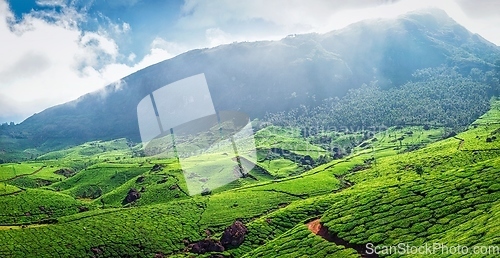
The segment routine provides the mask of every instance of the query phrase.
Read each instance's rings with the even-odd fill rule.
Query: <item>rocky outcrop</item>
[[[133,188],[131,188],[128,192],[127,196],[125,198],[122,203],[125,205],[126,204],[131,203],[136,201],[141,197],[140,192]]]
[[[225,248],[236,247],[240,246],[243,242],[245,238],[245,236],[248,231],[246,227],[243,223],[239,221],[235,221],[232,225],[225,229],[221,238],[221,243]]]
[[[205,254],[203,253],[212,252],[223,252],[225,249],[221,242],[213,239],[205,239],[189,245],[188,247],[192,253]]]
[[[76,172],[70,169],[66,168],[62,168],[62,169],[57,170],[53,173],[60,175],[62,175],[67,178],[72,176],[76,174]]]

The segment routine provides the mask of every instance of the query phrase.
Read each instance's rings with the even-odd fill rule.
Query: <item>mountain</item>
[[[324,34],[291,35],[279,41],[245,42],[219,46],[214,48],[193,50],[138,71],[99,91],[85,95],[76,100],[50,108],[27,119],[19,125],[3,127],[0,132],[3,148],[0,152],[7,153],[21,149],[35,148],[39,151],[49,150],[93,140],[103,140],[126,138],[136,142],[140,141],[137,113],[137,103],[151,92],[168,84],[204,72],[216,110],[236,110],[246,113],[252,118],[263,118],[265,114],[293,109],[300,105],[317,106],[324,98],[344,96],[351,90],[376,80],[382,89],[396,88],[411,80],[414,72],[420,68],[453,67],[459,73],[467,77],[474,69],[486,72],[494,69],[494,63],[500,59],[500,48],[477,35],[470,32],[450,18],[444,11],[429,9],[406,14],[394,19],[368,20],[353,24],[343,29]]]

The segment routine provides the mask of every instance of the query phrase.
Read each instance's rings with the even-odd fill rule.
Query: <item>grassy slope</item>
[[[2,196],[0,199],[0,224],[4,225],[8,224],[35,223],[42,220],[52,219],[66,215],[74,214],[78,212],[78,209],[82,204],[78,201],[67,195],[59,193],[37,189],[28,189],[12,195]]]
[[[4,182],[5,183],[0,183],[0,196],[7,195],[16,192],[20,191],[20,189],[18,187],[10,185]]]
[[[278,148],[285,149],[300,155],[310,155],[313,159],[317,159],[320,155],[324,155],[327,151],[313,144],[312,144],[300,137],[299,131],[275,126],[270,126],[256,132],[255,137],[257,144],[257,148],[262,149]]]
[[[99,164],[91,167],[85,170],[84,173],[80,173],[64,181],[51,185],[52,188],[60,190],[74,197],[87,198],[95,196],[99,196],[105,193],[107,193],[131,179],[149,170],[149,168],[142,167],[118,166],[114,166],[108,167],[103,164]]]
[[[498,177],[500,162],[500,141],[486,142],[486,138],[498,133],[500,115],[500,103],[496,102],[489,113],[478,119],[470,129],[456,137],[465,140],[462,144],[455,138],[444,140],[417,151],[392,155],[385,155],[369,168],[351,173],[347,172],[347,178],[358,184],[351,188],[329,197],[330,208],[322,215],[321,220],[331,234],[337,235],[353,244],[362,244],[371,243],[387,245],[402,243],[418,246],[425,243],[432,244],[437,242],[449,245],[497,245],[500,230],[498,220],[500,213],[500,181]],[[239,248],[250,257],[273,257],[279,254],[290,253],[303,254],[317,243],[313,240],[302,243],[298,235],[306,236],[303,225],[299,226],[258,248],[258,244],[252,245],[248,242]],[[276,231],[271,220],[267,223],[257,221],[248,226],[262,232]],[[424,170],[424,174],[419,177],[414,168],[420,165]],[[332,257],[345,257],[333,253]],[[258,231],[249,235],[251,239]],[[297,243],[281,245],[286,242]]]
[[[284,233],[276,239],[269,242],[265,245],[247,254],[245,257],[326,257],[337,257],[354,258],[359,257],[354,250],[346,249],[324,240],[323,238],[312,233],[305,224],[301,224]]]
[[[44,166],[44,164],[43,163],[35,162],[31,162],[29,163],[23,163],[19,164],[17,163],[13,163],[1,164],[0,167],[0,181],[5,181],[14,177],[19,176],[30,174],[36,171]]]
[[[156,253],[184,255],[182,239],[193,241],[204,238],[206,228],[217,234],[236,219],[244,220],[250,230],[242,246],[225,252],[238,256],[274,256],[284,254],[294,256],[318,254],[320,246],[328,254],[339,257],[355,254],[354,250],[335,245],[309,233],[303,224],[312,218],[321,217],[321,221],[329,230],[352,243],[363,244],[369,242],[389,244],[404,241],[417,245],[426,242],[439,242],[467,244],[498,244],[500,207],[499,199],[500,183],[497,176],[500,165],[500,140],[485,141],[495,135],[499,138],[500,102],[494,102],[490,112],[477,121],[466,132],[412,152],[403,152],[399,142],[390,142],[379,135],[370,148],[358,148],[356,153],[345,159],[333,161],[300,175],[279,180],[263,181],[257,184],[244,184],[239,188],[216,193],[209,196],[179,199],[168,197],[155,203],[155,195],[163,197],[161,187],[151,189],[154,194],[138,202],[139,207],[97,210],[80,213],[60,214],[59,223],[46,226],[12,230],[0,230],[0,256],[21,256],[52,257],[56,255],[78,257],[92,255],[98,248],[104,257],[131,255],[151,257]],[[149,185],[154,185],[156,179],[162,175],[142,171],[109,191],[102,198],[116,204],[130,186],[134,185],[139,174],[144,175]],[[413,135],[403,139],[413,144],[418,136],[429,140],[440,134],[438,128],[427,132],[413,127]],[[168,163],[164,172],[167,177],[166,186],[175,183],[170,175],[179,169]],[[68,182],[67,192],[71,193],[79,184],[72,178],[61,183]],[[87,170],[113,170],[97,165]],[[37,189],[25,192],[37,194],[51,192]],[[88,152],[90,159],[101,159],[95,156],[105,154]],[[56,202],[70,207],[78,203],[62,202]],[[61,193],[60,197],[65,200],[70,197]],[[33,203],[41,202],[31,195]],[[137,165],[146,160],[136,159]],[[144,166],[146,170],[153,165]]]

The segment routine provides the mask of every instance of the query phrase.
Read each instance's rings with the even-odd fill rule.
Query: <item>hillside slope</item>
[[[198,255],[190,244],[205,239],[218,239],[222,231],[236,220],[244,222],[248,230],[242,245],[219,252],[204,253],[202,257],[210,255],[245,257],[309,256],[314,257],[359,257],[366,250],[360,249],[367,244],[386,245],[401,243],[418,246],[428,243],[442,243],[451,246],[464,245],[470,248],[474,246],[495,246],[499,244],[500,180],[497,176],[500,159],[500,101],[493,101],[491,110],[476,121],[464,132],[453,137],[432,143],[416,151],[401,151],[401,145],[384,139],[383,134],[391,138],[395,131],[381,132],[376,136],[382,140],[371,143],[372,147],[358,150],[351,156],[319,166],[298,176],[252,184],[209,195],[170,200],[163,203],[122,208],[101,208],[59,217],[50,224],[36,224],[26,227],[0,227],[0,255],[10,257],[36,256],[99,257],[193,257]],[[11,204],[0,197],[0,203],[7,206]],[[165,170],[178,168],[167,163]],[[19,210],[18,217],[30,218]],[[417,133],[424,136],[425,130]],[[317,224],[309,226],[312,220]]]
[[[341,30],[323,34],[292,35],[279,41],[247,42],[229,44],[210,49],[193,50],[139,71],[124,78],[118,83],[110,85],[103,90],[85,95],[74,101],[50,108],[29,118],[19,125],[0,128],[1,155],[32,148],[42,151],[52,150],[93,140],[104,140],[127,138],[136,142],[140,141],[136,109],[139,101],[153,91],[172,82],[200,73],[205,74],[216,110],[238,110],[249,114],[251,118],[261,118],[267,113],[289,110],[300,106],[318,106],[324,98],[345,96],[349,89],[359,88],[362,84],[377,80],[382,89],[396,88],[412,79],[412,74],[418,69],[443,66],[454,67],[462,76],[469,76],[473,68],[484,73],[493,69],[495,61],[500,59],[500,48],[469,32],[441,11],[432,9],[406,14],[395,19],[366,21],[351,25]]]

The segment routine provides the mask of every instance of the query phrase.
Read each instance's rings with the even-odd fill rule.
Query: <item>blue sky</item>
[[[99,89],[111,83],[115,83],[128,74],[192,49],[210,47],[239,41],[278,40],[290,34],[315,32],[322,33],[341,28],[365,18],[389,18],[417,9],[432,6],[444,9],[450,16],[473,32],[478,33],[495,44],[500,45],[500,15],[498,11],[499,0],[349,0],[255,0],[249,1],[227,0],[7,0],[0,0],[0,80],[0,123],[13,121],[18,123],[33,114],[49,107],[75,99],[82,95]]]
[[[83,31],[89,31],[106,30],[112,34],[114,26],[126,24],[134,30],[124,35],[110,35],[120,47],[121,52],[126,53],[128,52],[133,53],[137,56],[144,56],[150,51],[149,44],[157,37],[168,39],[173,41],[182,39],[178,33],[173,33],[173,27],[179,18],[184,1],[180,0],[150,0],[146,1],[134,0],[115,0],[107,1],[100,0],[96,1],[61,1],[81,13],[85,13],[85,19],[79,22],[78,27]],[[60,1],[49,1],[27,0],[20,1],[14,0],[9,0],[8,2],[13,13],[18,21],[22,20],[23,15],[31,13],[33,11],[52,11],[61,12],[61,5],[56,4]],[[119,61],[127,61],[127,56],[123,56]]]

